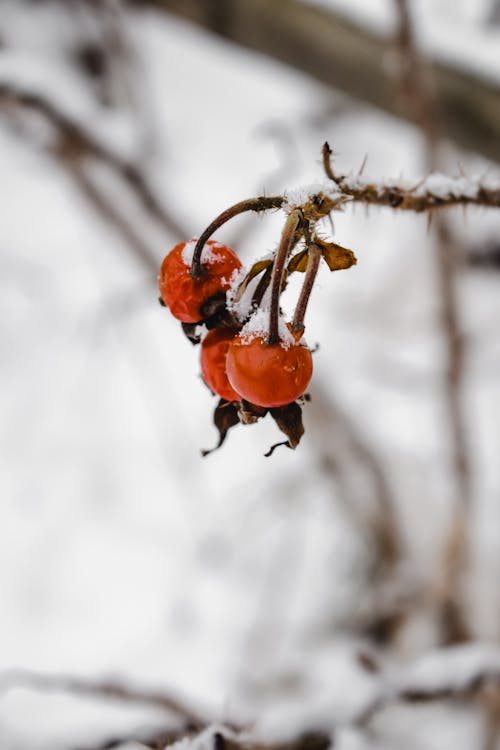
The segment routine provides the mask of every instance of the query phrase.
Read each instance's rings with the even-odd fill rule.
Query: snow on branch
[[[323,165],[328,178],[333,181],[340,192],[352,201],[367,204],[385,206],[397,209],[422,212],[444,207],[462,205],[472,205],[500,208],[500,179],[489,180],[485,178],[451,177],[439,173],[435,173],[419,180],[400,179],[396,180],[374,180],[361,174],[342,175],[335,172],[331,162],[332,152],[327,142],[323,147]]]
[[[8,670],[0,673],[0,693],[9,691],[16,688],[21,688],[49,692],[62,692],[85,696],[147,705],[162,709],[175,714],[184,720],[191,728],[200,729],[205,726],[206,722],[198,713],[186,704],[175,697],[164,692],[143,689],[135,687],[116,681],[98,681],[88,680],[71,676],[38,673],[25,670]]]
[[[364,725],[378,712],[396,703],[413,703],[471,697],[477,694],[486,685],[500,685],[500,650],[497,646],[477,643],[441,649],[419,658],[411,665],[387,681],[380,694],[361,712],[356,723]]]

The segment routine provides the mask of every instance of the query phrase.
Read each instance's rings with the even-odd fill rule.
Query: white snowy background
[[[392,681],[457,684],[482,665],[497,665],[500,634],[500,419],[499,273],[465,266],[460,290],[461,320],[468,344],[466,403],[473,472],[472,556],[468,570],[468,604],[477,643],[439,658],[435,623],[422,613],[380,654],[354,626],[384,593],[370,589],[370,532],[355,521],[360,509],[374,503],[370,477],[344,446],[325,407],[331,401],[346,414],[385,470],[405,546],[405,564],[387,595],[405,594],[436,577],[451,506],[448,441],[443,422],[441,337],[433,239],[424,218],[382,209],[349,208],[335,218],[335,239],[356,251],[359,265],[343,273],[321,273],[306,320],[308,342],[318,343],[311,405],[305,409],[306,434],[296,452],[280,449],[269,459],[262,454],[280,438],[272,421],[234,429],[221,450],[202,460],[200,450],[217,442],[211,419],[214,400],[199,378],[198,353],[157,300],[155,271],[131,253],[121,237],[84,198],[69,175],[43,148],[51,136],[42,120],[18,117],[0,122],[0,414],[0,679],[11,668],[97,680],[108,678],[177,695],[215,722],[248,722],[259,737],[285,738],[315,727],[336,731],[336,748],[480,748],[484,729],[481,714],[470,705],[431,704],[388,708],[371,735],[349,723],[382,690],[379,675],[366,672],[357,658],[361,648],[375,653]],[[335,148],[339,170],[357,170],[367,154],[366,173],[376,177],[420,177],[424,168],[422,136],[415,127],[351,100],[282,65],[211,36],[163,13],[136,11],[120,16],[134,74],[115,83],[120,95],[107,107],[69,57],[78,40],[96,33],[90,17],[63,3],[0,0],[0,80],[46,96],[116,153],[140,160],[164,203],[190,236],[195,236],[227,205],[264,191],[270,194],[321,179],[320,148],[326,138]],[[61,750],[98,747],[108,737],[165,724],[165,713],[131,704],[18,688],[0,692],[0,747],[4,750]],[[415,1],[424,46],[500,77],[500,30],[484,25],[491,4],[462,0]],[[278,242],[282,215],[240,217],[217,234],[219,240],[235,242],[244,262],[268,253]],[[499,238],[500,213],[472,209],[449,214],[465,248],[472,249]],[[177,239],[152,226],[103,171],[94,175],[148,240],[158,264]],[[391,2],[329,2],[377,26],[392,24]],[[498,167],[449,147],[448,173],[498,174]],[[290,307],[298,288],[287,290]]]

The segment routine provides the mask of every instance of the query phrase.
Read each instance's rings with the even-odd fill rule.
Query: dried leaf
[[[308,258],[308,250],[307,248],[293,255],[288,264],[287,268],[288,274],[296,271],[303,273],[306,271]]]
[[[238,414],[238,407],[232,402],[225,401],[224,399],[220,399],[218,404],[214,412],[213,419],[215,425],[219,433],[219,440],[216,446],[209,450],[203,450],[201,451],[203,458],[222,446],[226,437],[228,431],[240,421]]]
[[[349,268],[357,263],[356,257],[353,251],[333,242],[317,241],[316,239],[316,243],[321,249],[322,255],[330,269],[332,271],[340,270]]]
[[[249,402],[242,399],[239,406],[239,415],[240,421],[244,424],[252,424],[258,421],[258,419],[266,415],[267,413],[267,409],[263,407],[257,406]]]
[[[250,282],[260,273],[264,270],[268,268],[272,265],[273,261],[272,259],[266,259],[257,261],[253,264],[246,276],[239,286],[234,298],[234,301],[237,302],[241,299]]]
[[[302,411],[300,406],[297,402],[293,402],[287,405],[270,409],[270,413],[280,430],[287,436],[288,440],[282,443],[279,443],[271,447],[270,451],[264,455],[268,456],[271,455],[275,448],[281,445],[285,445],[291,449],[295,449],[304,433],[304,429],[302,421]]]

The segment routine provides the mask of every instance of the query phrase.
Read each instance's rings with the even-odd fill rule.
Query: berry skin
[[[298,343],[287,346],[282,342],[275,345],[268,345],[263,338],[258,336],[250,340],[237,335],[229,345],[226,364],[228,378],[231,385],[243,398],[253,404],[269,408],[283,406],[291,403],[304,393],[311,379],[313,366],[311,351],[305,346]]]
[[[190,265],[185,262],[183,256],[183,250],[188,243],[184,242],[176,245],[164,259],[160,271],[160,275],[158,280],[161,299],[177,319],[185,323],[197,323],[203,319],[202,307],[209,299],[227,290],[230,284],[230,279],[234,271],[241,269],[241,263],[235,253],[227,246],[215,241],[210,240],[206,243],[202,256],[204,275],[198,279],[192,278]]]
[[[234,390],[229,382],[226,371],[226,356],[230,343],[237,333],[237,329],[229,328],[219,328],[209,331],[203,340],[201,346],[201,366],[203,378],[206,383],[212,391],[227,401],[239,401],[241,398],[238,393]]]

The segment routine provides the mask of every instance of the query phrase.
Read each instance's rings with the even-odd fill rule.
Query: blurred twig
[[[114,750],[130,743],[138,744],[151,750],[162,750],[178,742],[188,740],[197,736],[198,731],[194,728],[187,725],[174,730],[170,727],[164,727],[151,730],[140,729],[126,734],[117,734],[108,738],[97,744],[88,744],[75,746],[72,750]]]
[[[452,524],[445,543],[442,579],[438,587],[438,608],[444,642],[448,643],[469,639],[469,632],[465,620],[461,590],[466,552],[466,527],[471,505],[470,474],[470,460],[468,452],[463,398],[465,349],[463,337],[460,326],[459,303],[457,291],[459,268],[451,231],[444,217],[438,216],[436,220],[436,270],[438,279],[441,305],[441,320],[445,350],[445,369],[444,398],[451,442],[453,475],[455,495]],[[400,63],[396,70],[398,88],[403,105],[412,113],[412,117],[421,127],[426,143],[426,158],[429,169],[436,169],[439,165],[439,143],[442,131],[440,110],[429,73],[417,49],[409,4],[407,0],[394,0],[398,19],[395,43],[399,55]]]
[[[7,112],[11,109],[18,109],[36,112],[53,126],[60,138],[60,155],[66,159],[81,160],[93,159],[109,168],[111,172],[130,188],[139,202],[147,212],[169,236],[177,239],[189,236],[176,218],[171,214],[161,202],[149,179],[137,165],[123,158],[106,147],[86,129],[76,122],[59,108],[56,104],[40,94],[24,90],[10,83],[0,83],[0,108]]]
[[[18,688],[49,692],[56,692],[71,693],[83,696],[149,705],[174,713],[186,721],[190,726],[199,730],[206,726],[206,721],[194,710],[182,701],[166,693],[137,688],[117,681],[95,681],[77,678],[71,676],[42,674],[25,670],[8,670],[0,673],[0,692],[6,692],[13,689]]]
[[[124,212],[119,211],[116,206],[116,201],[110,199],[106,191],[101,188],[89,176],[79,163],[69,162],[66,166],[78,187],[97,213],[119,233],[127,245],[132,248],[135,254],[153,274],[157,274],[158,260],[154,252],[145,241],[134,225],[134,222],[127,218]]]
[[[483,703],[485,696],[495,695],[498,703],[500,684],[500,670],[497,663],[491,666],[485,665],[480,658],[475,669],[470,669],[468,675],[461,675],[459,669],[455,676],[444,667],[441,680],[434,674],[429,676],[427,682],[411,676],[394,681],[389,680],[383,685],[380,694],[370,701],[355,719],[354,724],[365,726],[380,712],[396,704],[405,703],[411,704],[453,700],[467,700],[476,699]],[[446,659],[446,649],[442,652]]]
[[[131,0],[139,8],[155,8],[177,14],[187,20],[236,43],[283,62],[303,71],[331,87],[344,90],[350,95],[394,114],[402,114],[394,95],[393,83],[390,78],[387,51],[387,39],[362,22],[356,23],[331,5],[305,3],[300,0],[241,0],[224,3],[224,22],[214,19],[213,6],[222,5],[220,0],[155,0]],[[433,61],[432,67],[440,100],[447,134],[465,148],[475,150],[494,160],[500,159],[500,88],[492,81],[488,81],[478,72],[466,70],[462,59],[457,55],[457,60]],[[403,115],[411,120],[413,113],[406,111]]]
[[[403,556],[403,547],[400,532],[395,515],[395,502],[390,482],[385,467],[356,424],[332,397],[316,385],[312,397],[310,407],[319,439],[319,460],[324,473],[333,479],[357,528],[366,534],[367,526],[369,539],[373,547],[373,565],[370,574],[370,588],[394,579]],[[369,613],[359,611],[360,625],[372,637],[379,641],[385,641],[397,626],[405,607],[392,599],[388,602],[376,595]],[[360,477],[360,467],[369,476],[369,485],[373,500],[371,509],[367,510],[366,503],[359,503],[360,488],[357,483]]]

